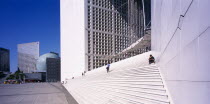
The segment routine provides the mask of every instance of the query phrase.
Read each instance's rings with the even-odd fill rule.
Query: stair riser
[[[106,80],[105,78],[105,82],[107,80],[120,80],[125,81],[123,80],[128,81],[162,81],[162,79],[157,78],[159,79],[153,78],[132,78],[134,79],[128,78],[107,78]]]
[[[151,85],[137,84],[131,84],[117,83],[110,83],[107,85],[113,86],[131,86],[132,85],[134,87],[140,87],[147,88],[160,89],[164,88],[164,86],[162,85]],[[106,85],[108,84],[106,83],[96,83],[98,84],[94,83],[96,84],[89,84],[94,86],[101,85]],[[87,83],[87,85],[88,85],[88,84]],[[84,86],[85,86],[85,85],[84,84]]]
[[[105,70],[87,74],[86,76],[76,78],[68,81],[69,86],[68,90],[73,91],[71,95],[76,96],[76,99],[79,99],[81,103],[79,104],[169,104],[168,97],[164,88],[163,81],[160,75],[159,69],[154,65],[150,65],[150,66],[124,70],[122,65],[118,68],[120,69],[114,69],[110,68],[110,73],[106,73]]]
[[[167,100],[168,98],[168,96],[164,94],[160,94],[152,92],[147,92],[143,90],[137,89],[139,90],[135,89],[137,90],[127,89],[118,88],[108,87],[92,87],[94,86],[87,88],[89,87],[82,87],[85,89],[89,88],[87,89],[94,89],[92,90],[96,89],[99,90],[112,91],[112,90],[125,93],[125,94],[136,95],[143,97],[154,99],[158,99]]]
[[[117,90],[100,89],[89,89],[89,94],[92,93],[94,94],[100,92],[101,94],[105,94],[106,93],[108,95],[113,95],[123,98],[128,98],[134,100],[132,101],[141,102],[150,102],[150,103],[152,102],[154,104],[170,104],[166,101],[163,100],[165,99],[157,100],[156,99],[143,96],[132,94],[134,95],[130,94],[127,94],[123,92],[121,92]]]
[[[107,88],[120,89],[126,89],[124,90],[128,89],[132,91],[138,91],[150,93],[155,93],[164,95],[166,92],[166,90],[155,89],[145,88],[137,87],[139,88],[133,88],[126,86],[116,86],[112,87],[114,86],[102,85],[97,85],[99,86],[95,86],[94,88],[103,87]],[[84,88],[87,88],[92,87],[94,86],[84,86]]]

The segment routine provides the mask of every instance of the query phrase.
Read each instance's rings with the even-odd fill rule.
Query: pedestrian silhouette
[[[150,54],[149,60],[149,64],[154,63],[155,63],[155,58]]]

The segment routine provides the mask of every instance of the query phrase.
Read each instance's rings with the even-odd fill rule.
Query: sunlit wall
[[[84,31],[85,33],[84,22],[84,1],[86,0],[60,0],[60,19],[61,39],[61,81],[65,80],[66,79],[73,78],[71,77],[78,75],[76,74],[81,74],[82,71],[84,71],[85,65],[85,38]]]
[[[30,42],[32,43],[27,43],[19,44],[17,45],[18,49],[17,52],[18,50],[18,68],[25,73],[31,73],[35,71],[36,71],[36,61],[38,60],[39,56],[39,44],[41,43],[37,42]]]
[[[209,104],[210,100],[210,65],[209,61],[210,55],[210,19],[210,5],[210,0],[152,0],[152,51],[154,51],[154,55],[159,63],[160,67],[165,79],[173,100],[175,104]]]

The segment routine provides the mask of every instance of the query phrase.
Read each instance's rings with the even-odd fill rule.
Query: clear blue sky
[[[0,47],[10,49],[10,63],[11,69],[9,69],[13,72],[18,69],[17,68],[17,44],[32,42],[39,41],[40,43],[40,55],[53,51],[54,52],[58,52],[60,55],[60,7],[59,0],[0,0]]]

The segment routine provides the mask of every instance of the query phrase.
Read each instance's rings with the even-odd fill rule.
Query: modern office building
[[[54,52],[50,52],[40,56],[37,61],[36,64],[36,68],[38,69],[34,72],[37,73],[42,73],[42,81],[55,82],[60,81],[60,59],[59,54]]]
[[[61,72],[66,74],[61,76],[72,76],[76,74],[81,74],[82,71],[89,71],[96,68],[103,66],[110,62],[115,62],[134,55],[141,53],[141,49],[130,53],[126,55],[121,55],[121,57],[114,58],[110,59],[103,59],[103,57],[116,54],[126,48],[130,45],[135,42],[144,35],[144,31],[146,28],[146,24],[150,23],[150,0],[148,0],[143,3],[139,0],[69,0],[63,0],[60,2],[61,18],[61,58],[62,63],[61,67],[63,72]],[[147,11],[147,14],[142,11]],[[68,73],[74,73],[70,75]]]
[[[39,42],[34,42],[30,43],[18,44],[18,68],[25,73],[31,73],[35,71],[36,71],[36,64],[37,60],[39,57]]]
[[[61,77],[60,79],[61,76],[59,75],[61,75],[60,68],[61,70],[60,65],[60,58],[47,58],[46,63],[47,67],[46,74],[46,81],[49,82],[56,82],[60,81]]]
[[[45,54],[40,56],[37,61],[36,64],[37,71],[35,72],[46,72],[47,70],[47,58],[57,58],[55,59],[59,58],[59,54],[54,52],[49,52],[51,53],[47,53]]]
[[[0,71],[3,72],[10,72],[10,50],[4,48],[0,48]]]
[[[208,104],[210,101],[209,97],[210,95],[210,75],[209,77],[210,69],[209,59],[210,55],[210,20],[209,22],[210,15],[209,11],[210,7],[210,0],[152,0],[151,5],[151,15],[152,19],[151,24],[152,29],[151,36],[151,52],[156,59],[156,64],[161,74],[162,80],[167,91],[165,90],[168,94],[167,98],[171,98],[169,102],[164,102],[159,99],[160,103],[171,104]],[[61,21],[70,18],[72,23],[77,26],[84,26],[82,18],[83,14],[77,17],[82,20],[74,22],[75,18],[71,15],[61,11],[65,16],[61,16]],[[70,7],[68,7],[69,2],[61,3],[61,9],[68,9],[70,12],[70,9],[77,10],[78,8],[81,12],[85,12],[81,7],[77,7],[80,5],[79,0]],[[68,71],[64,67],[71,68],[67,64],[71,57],[66,58],[62,59],[62,73]],[[130,69],[137,65],[139,68],[141,64],[131,63],[132,57],[131,60],[121,61],[123,63],[130,65]],[[71,52],[70,53],[71,48],[67,50],[67,45],[62,47],[62,51],[64,52],[62,56],[68,56]],[[63,34],[68,33],[67,28],[70,24],[61,22],[63,27],[61,27]],[[77,28],[72,26],[71,28],[75,29],[75,32],[81,29],[83,30],[78,32],[81,33],[86,30],[81,28]],[[76,57],[83,58],[83,52],[78,56],[73,57],[76,59]],[[138,100],[141,97],[133,97],[131,93],[132,99]],[[67,44],[69,45],[67,40],[62,42],[63,45]],[[84,38],[76,37],[76,40],[82,39],[86,39]],[[82,48],[81,43],[76,45]],[[71,62],[74,63],[79,62],[78,60]],[[67,77],[65,73],[63,73],[65,79]],[[130,84],[127,86],[133,87],[134,85]],[[79,47],[75,53],[80,51]],[[146,94],[145,101],[148,100],[147,96]],[[120,67],[124,67],[122,63]],[[77,13],[71,12],[75,15]],[[115,88],[122,88],[119,86]],[[148,61],[144,59],[143,61]],[[121,102],[127,101],[125,100]]]

